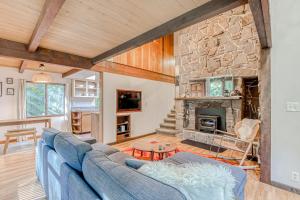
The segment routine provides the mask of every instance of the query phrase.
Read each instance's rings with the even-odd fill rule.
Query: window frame
[[[45,86],[45,115],[35,116],[27,116],[27,105],[26,108],[26,118],[33,118],[50,117],[60,117],[65,116],[66,112],[66,84],[62,83],[37,83],[30,81],[26,81],[26,85],[27,83],[36,84],[44,84]],[[63,114],[52,115],[48,115],[48,85],[60,85],[64,86],[64,95],[63,102],[64,106],[63,110]],[[26,86],[25,87],[25,102],[27,101],[26,96],[27,98],[27,93]]]
[[[234,81],[233,77],[212,77],[207,79],[207,84],[205,85],[207,85],[206,89],[207,91],[207,95],[208,93],[210,97],[224,97],[225,84],[226,80],[228,80],[232,81],[233,90],[228,92],[232,92],[233,91],[235,86],[234,85]],[[220,96],[211,96],[211,79],[220,79],[222,83],[222,95]]]

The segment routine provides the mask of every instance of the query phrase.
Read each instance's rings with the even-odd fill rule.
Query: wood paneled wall
[[[173,33],[165,36],[136,48],[112,58],[113,62],[134,67],[155,72],[160,73],[167,75],[174,76],[175,72],[175,68],[174,53],[173,48],[174,50],[173,39]]]

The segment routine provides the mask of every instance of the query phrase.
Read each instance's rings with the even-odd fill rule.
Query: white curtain
[[[70,132],[72,131],[71,126],[71,84],[69,83],[67,83],[65,87],[65,111],[64,122],[65,126],[64,131]]]
[[[19,81],[17,97],[17,118],[20,119],[25,119],[26,117],[26,93],[25,89],[26,85],[26,80],[22,79],[19,80]],[[17,137],[17,140],[20,141],[26,140],[27,137],[25,136],[21,137]],[[16,127],[20,128],[26,128],[26,125],[22,124],[24,125],[20,125]]]
[[[18,119],[22,119],[26,118],[26,105],[25,88],[26,80],[22,79],[19,80],[18,94],[17,111],[17,115]]]

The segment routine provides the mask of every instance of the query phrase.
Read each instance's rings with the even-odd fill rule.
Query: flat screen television
[[[117,90],[117,112],[137,111],[141,111],[142,99],[142,95],[141,91],[120,90]]]

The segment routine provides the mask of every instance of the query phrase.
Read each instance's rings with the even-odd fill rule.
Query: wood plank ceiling
[[[28,50],[32,52],[36,51],[38,47],[81,56],[88,58],[92,58],[118,45],[139,35],[196,7],[204,4],[210,0],[154,0],[150,1],[146,0],[114,0],[110,1],[102,0],[88,0],[84,1],[72,0],[2,0],[0,3],[0,38],[16,42],[28,45]],[[4,58],[3,56],[13,57],[14,54],[5,55],[1,54],[0,65],[8,64],[10,66],[19,67],[19,71],[22,72],[26,69],[36,69],[36,62],[31,63],[33,57],[23,52],[18,54],[17,60],[13,61],[9,58]],[[66,67],[62,67],[60,71],[58,67],[53,67],[52,72],[67,72]],[[46,62],[53,59],[43,59],[39,58],[34,60],[38,62]],[[57,64],[67,64],[58,60]],[[61,57],[68,55],[61,54]],[[15,52],[13,49],[9,52]],[[67,61],[68,64],[73,64]]]
[[[45,48],[82,56],[91,58],[108,50],[149,30],[188,11],[209,1],[210,0],[150,0],[113,0],[109,1],[103,0],[87,0],[83,1],[75,0],[66,0],[46,34],[42,39],[40,46]],[[0,38],[28,44],[32,34],[40,16],[45,0],[2,0],[0,4]]]
[[[0,56],[5,57],[13,57],[18,60],[21,73],[24,68],[30,68],[32,65],[25,62],[30,61],[49,64],[60,65],[73,68],[73,67],[91,69],[96,63],[154,40],[166,34],[171,33],[179,29],[209,18],[248,2],[245,0],[144,0],[38,0],[1,0],[0,5]],[[258,2],[261,0],[250,0],[253,2]],[[260,34],[263,37],[267,34]],[[29,53],[27,49],[33,52]],[[140,67],[144,69],[145,65]],[[8,64],[12,65],[13,61]],[[264,23],[256,23],[260,25]],[[48,10],[45,8],[52,8]],[[35,51],[38,46],[40,47]]]
[[[109,1],[105,0],[89,0],[85,1],[71,0],[67,0],[63,6],[42,42],[41,47],[52,49],[91,58],[106,51],[147,31],[186,12],[209,1],[207,0],[183,0],[185,1],[173,0],[113,0]]]

